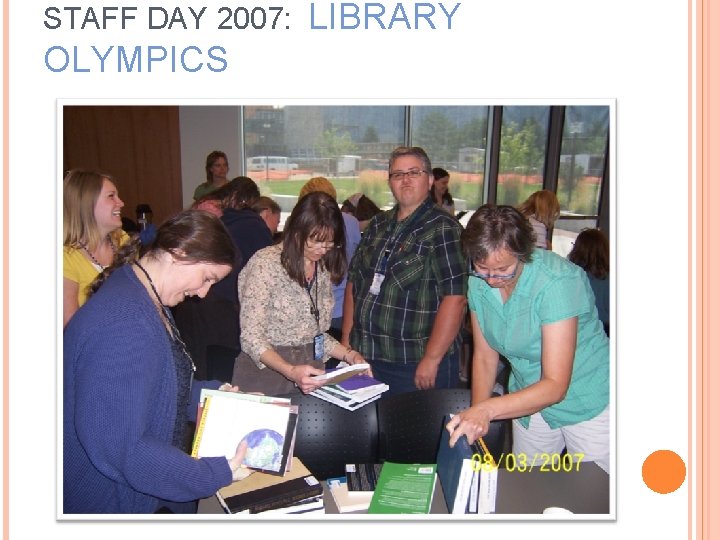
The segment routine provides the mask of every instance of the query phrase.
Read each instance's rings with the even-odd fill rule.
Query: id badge
[[[384,274],[379,273],[375,272],[372,283],[369,290],[370,294],[377,295],[379,294],[381,286],[385,278]]]
[[[321,361],[324,355],[324,334],[319,334],[314,337],[314,361]]]

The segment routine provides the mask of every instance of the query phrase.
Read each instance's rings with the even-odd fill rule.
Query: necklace
[[[168,309],[162,302],[158,292],[147,270],[138,261],[133,262],[142,272],[145,276],[152,291],[160,307],[160,310],[165,320],[169,326],[171,336],[176,343],[180,345],[181,350],[184,356],[189,360],[193,372],[196,372],[196,367],[189,353],[185,344],[180,335],[180,333],[168,311]]]
[[[94,264],[96,266],[102,271],[103,271],[111,265],[103,265],[97,260],[89,249],[87,244],[81,244],[82,248]],[[105,239],[109,244],[112,250],[114,255],[117,254],[117,249],[111,239],[110,234],[108,234]]]

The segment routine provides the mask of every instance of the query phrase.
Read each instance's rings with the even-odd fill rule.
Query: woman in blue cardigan
[[[208,496],[246,474],[242,463],[246,445],[240,445],[234,458],[217,457],[197,459],[190,457],[183,448],[187,421],[195,416],[201,387],[231,389],[217,381],[193,381],[194,365],[179,337],[169,309],[189,296],[204,297],[211,286],[230,272],[235,256],[234,244],[217,217],[201,211],[184,211],[163,224],[146,254],[134,262],[117,267],[73,318],[64,331],[63,513],[151,513],[165,508],[173,512],[195,512],[195,500]]]

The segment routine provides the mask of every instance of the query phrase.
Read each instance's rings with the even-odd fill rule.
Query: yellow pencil
[[[484,453],[490,457],[490,461],[493,466],[495,466],[495,461],[492,455],[486,445],[482,437],[478,437],[478,443],[479,443]]]

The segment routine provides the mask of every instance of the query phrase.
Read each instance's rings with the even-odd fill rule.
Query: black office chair
[[[318,479],[322,480],[332,477],[345,476],[345,465],[349,463],[378,463],[377,441],[378,437],[378,428],[375,404],[371,403],[355,411],[349,411],[310,395],[298,394],[290,394],[282,397],[290,397],[293,404],[299,405],[299,412],[294,453]]]
[[[435,463],[440,437],[444,428],[443,419],[446,414],[459,412],[470,405],[471,398],[470,389],[433,389],[393,395],[382,398],[378,401],[379,453],[382,461],[409,463]],[[483,439],[492,455],[498,458],[503,451],[506,421],[491,422],[490,431]]]

